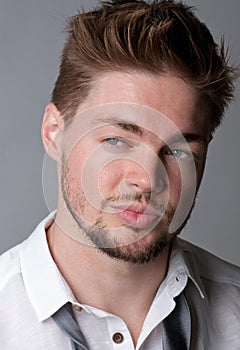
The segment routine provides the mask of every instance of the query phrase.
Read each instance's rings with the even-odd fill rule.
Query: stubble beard
[[[157,225],[145,234],[141,233],[138,228],[128,226],[126,227],[122,227],[123,236],[126,230],[131,231],[135,238],[138,232],[140,236],[130,243],[125,244],[121,243],[111,236],[110,229],[108,229],[104,223],[103,212],[99,209],[99,214],[94,224],[89,225],[81,217],[86,209],[87,203],[84,193],[78,194],[73,196],[67,191],[68,185],[66,178],[62,177],[62,192],[65,203],[72,217],[77,224],[80,231],[80,235],[84,235],[89,240],[89,244],[102,253],[113,259],[136,264],[146,264],[154,261],[168,248],[185,226],[190,216],[191,211],[182,225],[173,233],[169,233],[168,229],[174,213],[174,210],[167,209],[166,212]],[[154,235],[154,238],[148,239],[150,235]]]

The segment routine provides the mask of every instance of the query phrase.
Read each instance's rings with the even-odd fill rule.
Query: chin
[[[135,264],[146,264],[154,261],[164,253],[169,247],[169,246],[175,237],[171,235],[171,239],[167,234],[166,236],[160,237],[154,241],[146,241],[144,238],[128,245],[109,248],[98,247],[98,250],[109,257],[120,261],[127,262]]]

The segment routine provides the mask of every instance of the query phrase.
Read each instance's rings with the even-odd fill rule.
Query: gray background
[[[42,169],[44,154],[40,136],[40,129],[43,111],[49,100],[58,69],[60,53],[64,38],[63,30],[66,18],[82,6],[86,9],[97,3],[96,1],[71,0],[0,0],[0,116],[1,120],[0,135],[0,158],[1,162],[0,181],[1,204],[0,209],[1,232],[0,237],[0,253],[20,242],[30,234],[38,222],[49,212],[45,202],[42,187]],[[210,148],[205,175],[195,210],[182,236],[234,263],[240,265],[239,244],[240,240],[239,229],[240,206],[239,197],[240,193],[239,186],[240,171],[239,160],[240,143],[239,138],[240,124],[239,111],[240,103],[238,82],[235,101],[226,113],[226,119],[222,128],[218,130]],[[199,16],[210,28],[217,41],[223,35],[230,46],[233,60],[240,62],[240,49],[239,22],[240,0],[193,0],[185,2],[197,7]],[[51,166],[47,163],[47,175],[55,176]],[[45,177],[44,181],[46,192],[51,193]]]

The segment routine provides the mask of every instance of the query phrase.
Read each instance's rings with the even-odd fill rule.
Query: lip
[[[111,204],[111,206],[116,212],[125,211],[131,211],[140,214],[152,215],[159,216],[159,211],[158,211],[150,206],[150,205],[138,203],[118,203],[114,204]]]
[[[116,206],[112,206],[112,207],[120,219],[122,221],[126,224],[130,226],[133,226],[139,228],[143,228],[153,224],[158,220],[159,220],[159,213],[156,212],[153,208],[145,206],[141,204],[134,204],[128,205],[124,204],[120,204]]]
[[[148,226],[154,223],[159,217],[160,216],[150,214],[146,214],[138,213],[134,211],[128,210],[124,210],[122,211],[117,213],[117,214],[122,221],[126,224],[130,226],[133,226],[139,228],[143,228]]]

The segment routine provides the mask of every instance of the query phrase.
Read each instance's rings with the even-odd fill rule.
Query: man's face
[[[79,235],[74,237],[81,242],[87,238],[87,242],[93,245],[110,256],[127,261],[142,263],[154,260],[183,227],[190,214],[203,173],[210,130],[206,117],[201,109],[196,91],[188,84],[172,74],[149,76],[138,73],[126,73],[114,72],[99,76],[88,98],[79,108],[78,114],[65,129],[63,139],[63,148],[61,182],[61,192],[65,204],[79,228]]]

